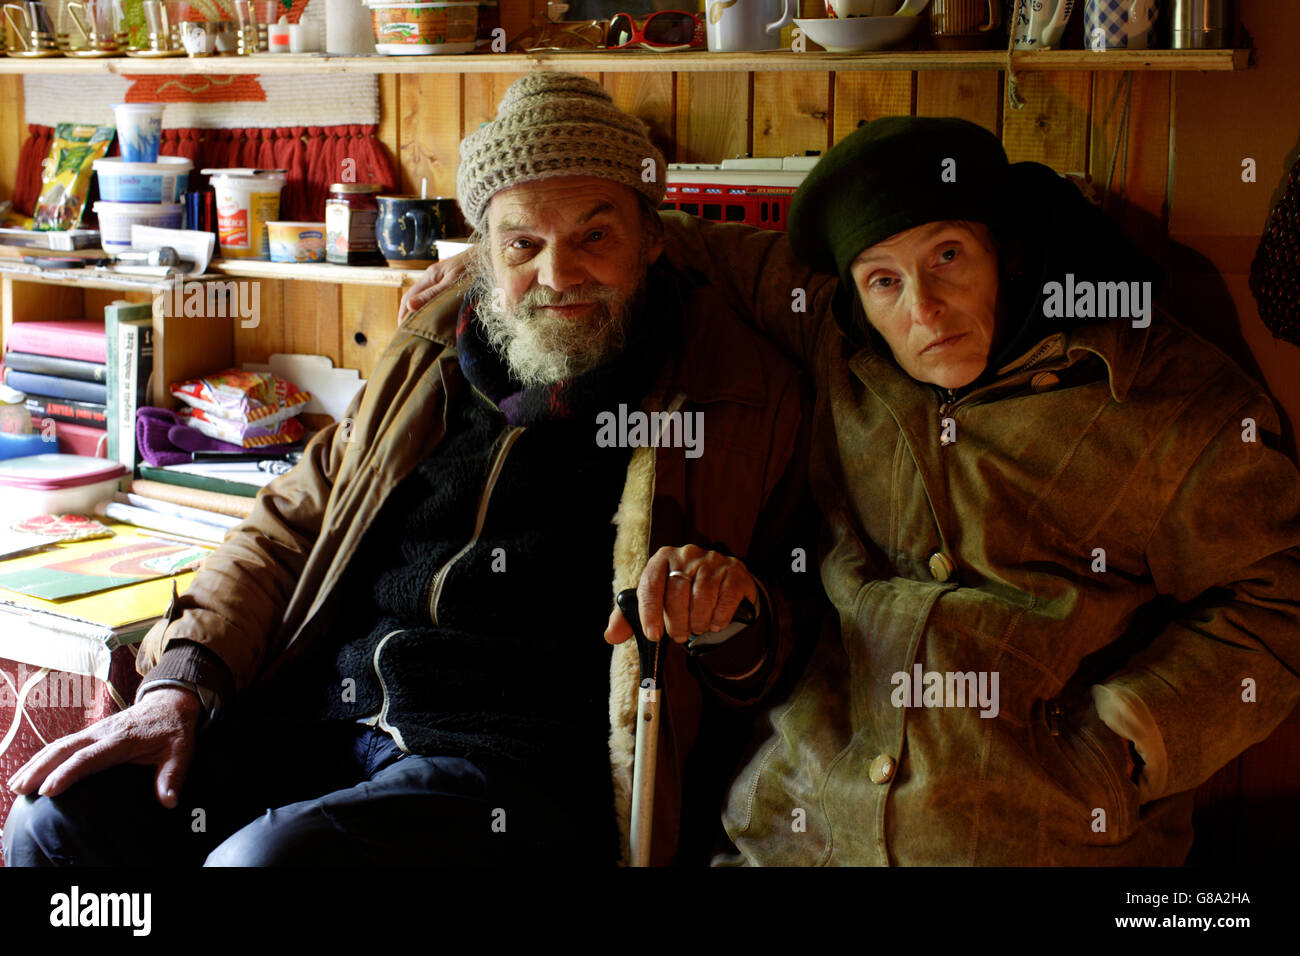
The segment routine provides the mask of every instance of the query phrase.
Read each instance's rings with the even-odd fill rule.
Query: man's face
[[[516,378],[527,387],[568,379],[602,365],[622,349],[630,304],[641,290],[648,265],[661,254],[661,240],[642,216],[636,193],[628,187],[596,177],[556,177],[514,186],[495,194],[488,205],[487,232],[480,271],[486,285],[486,306],[479,314],[491,341],[505,356]],[[491,311],[493,298],[503,301],[504,312]]]
[[[897,234],[862,251],[849,268],[869,322],[886,341],[899,365],[914,379],[956,390],[979,377],[988,359],[997,327],[998,260],[988,228],[978,223],[932,222]]]

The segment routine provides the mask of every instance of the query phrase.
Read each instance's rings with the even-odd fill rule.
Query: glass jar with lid
[[[375,197],[381,188],[378,184],[336,183],[330,186],[330,194],[326,204],[326,260],[331,263],[351,265],[384,265],[385,261],[377,245],[376,230],[378,205]]]

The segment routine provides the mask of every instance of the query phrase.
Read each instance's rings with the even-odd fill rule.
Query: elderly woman
[[[732,786],[724,822],[743,862],[762,864],[1178,864],[1191,848],[1192,789],[1286,718],[1300,695],[1300,479],[1292,462],[1269,445],[1279,423],[1268,397],[1228,359],[1151,305],[1156,272],[1115,224],[1046,166],[1009,162],[996,136],[961,119],[885,118],[862,126],[825,155],[790,205],[789,236],[666,214],[665,256],[726,287],[765,333],[810,369],[818,388],[811,481],[825,520],[819,571],[837,614],[791,698],[771,712],[764,739]]]
[[[789,246],[777,234],[677,221],[665,240],[667,254],[702,269],[749,303],[760,328],[812,370],[819,389],[811,480],[825,519],[820,574],[838,616],[789,702],[771,712],[771,732],[732,787],[724,822],[744,861],[763,864],[1178,864],[1191,847],[1192,789],[1283,720],[1300,697],[1300,481],[1293,463],[1269,446],[1279,421],[1266,395],[1226,357],[1150,305],[1155,271],[1115,224],[1046,166],[1009,162],[995,136],[956,119],[887,118],[864,125],[826,154],[790,206]]]

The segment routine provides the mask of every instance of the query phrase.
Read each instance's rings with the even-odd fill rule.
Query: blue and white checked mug
[[[1158,12],[1158,0],[1086,0],[1084,13],[1085,47],[1097,52],[1113,49],[1141,50],[1154,46],[1156,41],[1155,28]]]

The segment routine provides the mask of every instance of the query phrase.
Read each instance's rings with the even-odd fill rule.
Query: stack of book
[[[119,301],[105,307],[105,320],[16,321],[9,328],[4,359],[6,384],[26,394],[26,406],[38,431],[52,423],[62,452],[107,457],[133,468],[137,462],[134,427],[136,409],[148,401],[148,384],[152,366],[152,307],[149,303],[135,304]]]
[[[6,384],[26,394],[26,405],[36,429],[42,429],[46,421],[54,421],[61,451],[94,456],[106,435],[107,407],[107,360],[104,322],[91,320],[64,320],[60,321],[20,321],[10,324],[6,343],[4,380]]]

